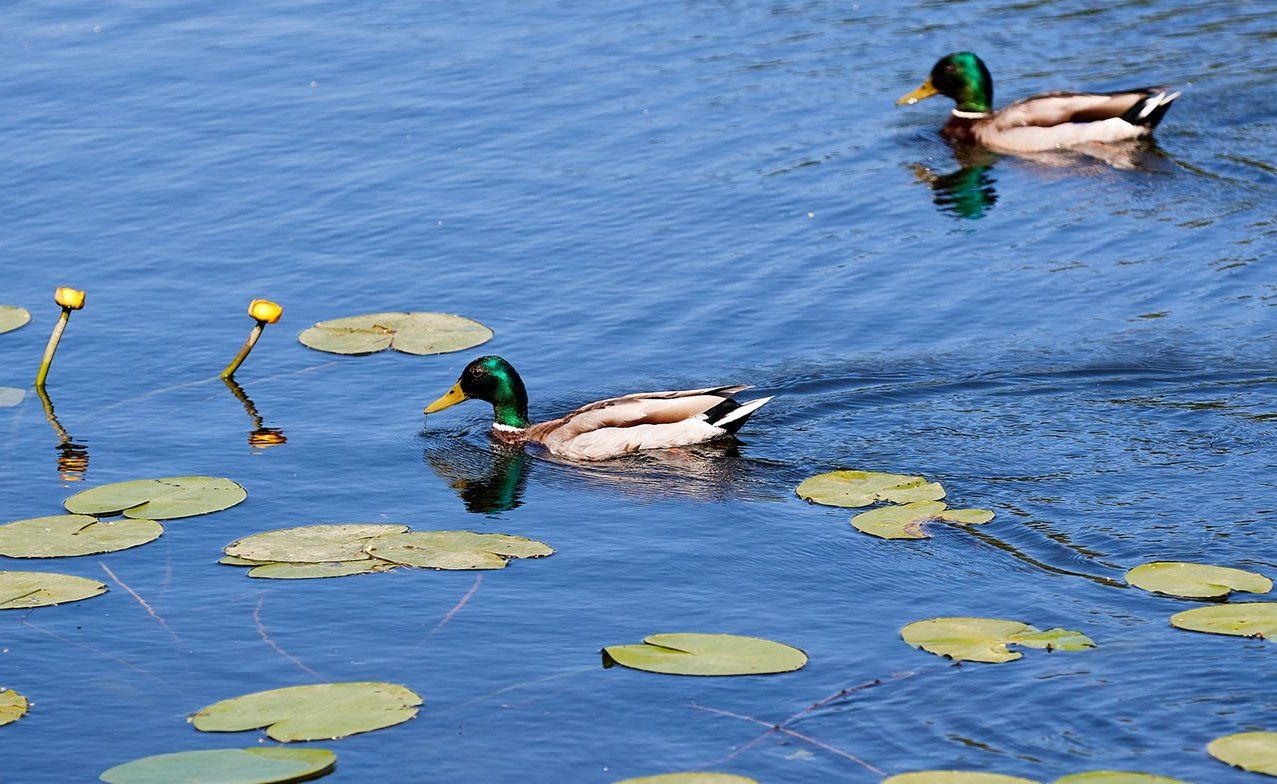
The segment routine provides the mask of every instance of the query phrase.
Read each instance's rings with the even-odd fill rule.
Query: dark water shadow
[[[471,433],[421,433],[426,442],[422,458],[435,474],[453,489],[468,512],[496,515],[523,506],[529,475],[536,474],[539,481],[558,486],[586,487],[607,492],[618,492],[654,501],[674,498],[718,501],[748,499],[774,499],[786,496],[789,488],[777,484],[774,464],[741,455],[742,442],[732,440],[675,449],[653,450],[606,461],[581,462],[558,458],[536,445],[518,448],[484,440],[477,442]]]
[[[287,437],[281,429],[265,426],[263,418],[258,411],[255,404],[247,395],[242,386],[232,378],[223,378],[222,380],[230,391],[243,406],[253,425],[247,436],[248,443],[255,448],[265,448],[282,445],[287,442]]]
[[[60,478],[64,481],[83,481],[87,472],[89,461],[88,445],[76,441],[64,427],[56,415],[54,405],[44,386],[36,386],[36,392],[41,402],[44,414],[59,441],[55,449],[57,454],[56,465]]]
[[[975,220],[985,217],[992,209],[999,199],[993,167],[1005,157],[1053,169],[1068,169],[1083,175],[1113,170],[1124,171],[1165,171],[1176,165],[1151,139],[1113,144],[1084,144],[1060,150],[1004,156],[982,147],[955,144],[950,147],[957,168],[947,172],[937,172],[920,161],[909,166],[917,182],[931,186],[933,202],[941,212],[962,220]]]

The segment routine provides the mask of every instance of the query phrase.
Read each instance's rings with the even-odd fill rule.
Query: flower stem
[[[69,319],[71,308],[63,307],[61,315],[52,332],[46,347],[36,379],[35,384],[37,388],[43,388],[45,384],[52,362],[61,338]]]
[[[238,353],[228,366],[221,372],[220,377],[223,379],[230,379],[246,359],[260,337],[266,322],[258,320],[244,344]]]

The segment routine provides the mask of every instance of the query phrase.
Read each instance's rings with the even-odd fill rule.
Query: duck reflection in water
[[[235,397],[243,406],[253,424],[253,428],[248,435],[248,442],[252,447],[261,449],[285,444],[287,439],[283,431],[277,428],[268,427],[264,426],[264,422],[254,403],[247,395],[243,388],[232,378],[223,378],[222,380]]]
[[[740,456],[739,443],[729,440],[675,449],[645,451],[611,460],[588,463],[559,458],[541,450],[531,453],[522,448],[498,443],[480,444],[461,438],[434,439],[435,434],[424,434],[430,441],[423,451],[424,460],[436,474],[455,491],[468,512],[493,515],[521,507],[529,474],[535,469],[542,481],[561,486],[587,486],[649,499],[687,498],[702,500],[722,500],[732,498],[764,499],[784,495],[768,485],[767,478],[774,474],[774,464]]]
[[[42,405],[45,416],[58,439],[58,444],[55,448],[57,455],[56,463],[58,472],[64,482],[83,481],[88,468],[89,454],[87,445],[76,442],[64,427],[56,415],[53,404],[44,385],[36,385],[36,391]]]
[[[433,471],[455,491],[468,512],[483,514],[497,514],[512,510],[522,505],[522,499],[533,458],[520,448],[497,444],[488,449],[463,441],[450,444],[431,445],[425,449],[424,458]]]
[[[925,163],[909,164],[917,182],[930,184],[933,194],[933,203],[943,212],[960,219],[980,219],[987,214],[998,200],[992,168],[1004,156],[979,146],[955,144],[950,147],[958,168],[941,174]],[[1155,171],[1165,167],[1166,156],[1150,139],[1125,142],[1081,144],[1065,149],[1013,155],[1004,165],[1014,165],[1019,161],[1054,170],[1068,169],[1070,174],[1094,175],[1109,171]]]

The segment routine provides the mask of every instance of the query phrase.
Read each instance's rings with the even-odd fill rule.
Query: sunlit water
[[[1190,604],[1121,587],[1121,571],[1149,559],[1196,559],[1277,572],[1272,546],[1277,430],[1274,356],[1277,19],[1269,2],[559,3],[229,2],[11,3],[0,9],[3,302],[30,306],[36,322],[0,339],[0,386],[26,386],[57,310],[48,299],[56,284],[88,289],[88,307],[72,319],[48,391],[73,448],[62,447],[34,394],[0,415],[0,518],[55,514],[66,495],[91,484],[171,474],[224,474],[248,487],[249,501],[217,515],[173,521],[158,542],[108,556],[0,565],[74,573],[108,582],[110,594],[79,604],[2,614],[0,681],[34,700],[29,716],[0,730],[1,780],[24,784],[82,781],[133,757],[189,749],[255,745],[260,734],[199,734],[184,717],[218,698],[318,680],[392,680],[425,695],[421,717],[401,726],[322,745],[340,754],[331,782],[611,782],[630,776],[707,767],[769,783],[881,780],[871,769],[973,768],[1046,780],[1095,767],[1136,769],[1225,784],[1254,778],[1209,759],[1203,746],[1222,733],[1277,728],[1266,684],[1277,670],[1271,643],[1178,632],[1166,618]],[[678,454],[589,468],[491,453],[478,404],[421,419],[471,355],[339,357],[304,350],[292,336],[320,318],[391,309],[456,311],[487,323],[530,387],[537,417],[620,392],[739,381],[780,397],[752,419],[736,452]],[[1002,103],[1041,88],[1108,89],[1164,82],[1185,90],[1137,171],[1086,161],[961,160],[935,135],[948,106],[892,107],[942,53],[961,47],[984,53]],[[214,562],[227,541],[272,527],[346,520],[525,534],[556,546],[558,555],[484,574],[410,571],[303,583],[258,581]],[[945,483],[954,504],[996,509],[997,520],[971,533],[941,528],[929,542],[887,542],[854,532],[845,511],[805,505],[791,491],[802,477],[836,466],[925,473]],[[810,666],[775,678],[684,679],[599,667],[598,648],[680,629],[758,635],[804,647]],[[898,639],[905,622],[957,613],[1084,629],[1101,647],[1079,654],[1033,652],[1012,665],[950,667]],[[260,295],[287,307],[238,376],[260,422],[215,377],[251,326],[243,306]],[[777,723],[844,687],[896,677],[799,717],[791,727],[825,746],[775,734],[705,707]],[[250,447],[257,427],[282,430],[286,445]]]

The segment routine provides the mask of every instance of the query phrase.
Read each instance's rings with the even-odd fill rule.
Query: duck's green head
[[[973,52],[959,52],[949,54],[937,61],[926,81],[917,89],[903,96],[897,101],[897,105],[914,103],[938,94],[942,94],[954,100],[958,111],[984,114],[992,111],[993,85],[989,71],[981,59]]]
[[[494,410],[494,422],[507,427],[524,428],[529,426],[527,393],[521,377],[507,361],[497,356],[486,356],[475,360],[468,364],[453,387],[444,395],[425,408],[424,413],[430,414],[440,411],[469,399],[483,400],[490,403]]]

